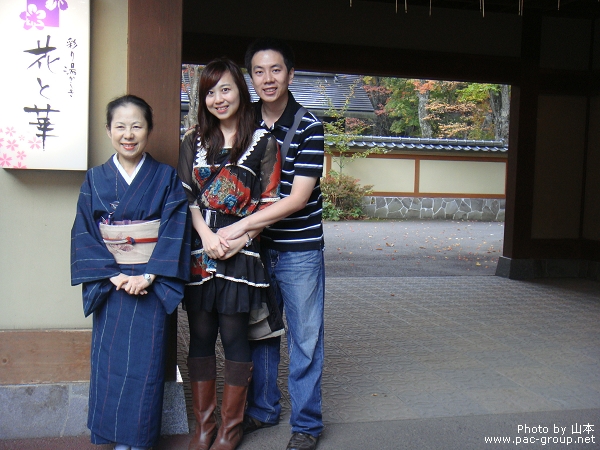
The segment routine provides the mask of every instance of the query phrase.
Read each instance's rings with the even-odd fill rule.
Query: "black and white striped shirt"
[[[322,123],[311,113],[307,112],[303,117],[291,142],[287,156],[282,165],[280,196],[284,198],[290,195],[293,181],[295,176],[316,177],[317,181],[306,206],[302,209],[264,229],[261,235],[261,246],[281,251],[302,251],[323,249],[324,243],[322,220],[322,198],[320,184],[320,177],[322,176],[324,159],[324,131]],[[270,130],[281,146],[287,133],[293,124],[295,114],[301,106],[288,90],[288,102],[283,113]],[[261,115],[262,100],[255,104],[257,117],[260,118],[261,126],[266,127]]]

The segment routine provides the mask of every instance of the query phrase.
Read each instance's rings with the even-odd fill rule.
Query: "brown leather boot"
[[[214,413],[216,408],[216,356],[208,356],[210,357],[188,358],[188,368],[192,391],[193,409],[196,421],[195,433],[188,446],[188,450],[209,450],[211,444],[215,435],[216,429],[216,418]]]
[[[224,373],[224,387],[221,410],[221,415],[222,421],[216,438],[209,450],[234,450],[240,444],[243,434],[243,420],[246,402],[248,387],[252,377],[253,362],[237,362],[225,360]]]

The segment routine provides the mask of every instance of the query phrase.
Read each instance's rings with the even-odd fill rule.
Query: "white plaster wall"
[[[424,193],[477,194],[488,194],[505,195],[506,162],[497,162],[421,160],[420,167],[419,192]]]
[[[419,193],[442,194],[505,195],[506,162],[476,161],[461,161],[421,160],[419,175]],[[360,185],[373,185],[373,191],[380,192],[413,193],[415,180],[415,159],[377,158],[366,158],[347,162],[343,170],[345,174],[358,178]],[[337,158],[332,158],[331,170],[339,171],[339,167],[336,162]]]
[[[91,328],[91,320],[83,317],[80,287],[70,287],[70,231],[74,217],[79,188],[84,178],[84,172],[17,170],[0,170],[0,284],[2,291],[0,302],[0,329],[79,328]],[[90,165],[97,165],[105,161],[113,151],[104,129],[104,109],[108,100],[126,92],[127,66],[127,2],[120,0],[94,0],[91,5],[90,139],[81,143],[82,151],[88,150]]]
[[[369,158],[365,159],[358,159],[348,164],[344,169],[344,173],[352,176],[360,180],[360,185],[374,185],[373,190],[381,192],[407,192],[409,193],[414,191],[415,166],[415,161],[411,159],[394,159]],[[340,170],[334,162],[333,167],[334,170]]]

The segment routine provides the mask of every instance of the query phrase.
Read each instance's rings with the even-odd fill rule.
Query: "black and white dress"
[[[215,231],[220,228],[219,223],[231,223],[266,207],[279,200],[280,160],[277,140],[265,129],[256,129],[250,145],[234,165],[229,160],[229,149],[223,149],[212,166],[207,162],[205,149],[200,146],[197,134],[191,131],[184,137],[180,151],[178,173],[188,196],[190,208],[200,208],[203,213],[207,210],[214,211],[221,220],[211,227]],[[224,314],[231,314],[260,309],[262,303],[266,302],[268,283],[260,257],[258,240],[254,240],[251,245],[227,260],[213,260],[204,253],[201,240],[194,228],[192,232],[191,278],[186,287],[184,305],[187,310],[217,311]],[[210,181],[211,175],[218,170],[223,160],[227,160],[218,174]],[[208,179],[210,185],[205,188]]]

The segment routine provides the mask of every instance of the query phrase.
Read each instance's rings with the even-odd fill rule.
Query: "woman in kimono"
[[[219,229],[272,204],[279,199],[280,163],[277,141],[268,131],[256,127],[248,89],[241,70],[228,58],[211,61],[203,70],[199,84],[199,125],[185,136],[181,146],[178,173],[187,192],[192,219],[191,279],[185,290],[184,306],[188,315],[190,338],[188,365],[197,428],[188,448],[195,450],[229,450],[238,447],[242,437],[242,424],[248,387],[253,369],[248,335],[250,314],[268,303],[269,286],[259,254],[259,243],[253,239],[256,235],[247,234],[229,242],[216,234]],[[221,424],[215,439],[216,377],[215,345],[219,331],[225,355],[224,370],[224,386],[221,410]]]
[[[187,200],[174,168],[158,162],[144,152],[153,124],[151,107],[141,98],[128,94],[107,104],[107,133],[116,152],[106,163],[88,170],[78,199],[76,216],[72,230],[71,259],[71,285],[82,284],[84,316],[93,315],[90,390],[88,420],[92,444],[115,443],[118,450],[151,448],[160,436],[163,395],[165,355],[169,331],[170,314],[174,312],[183,297],[185,283],[189,278],[189,225]]]

